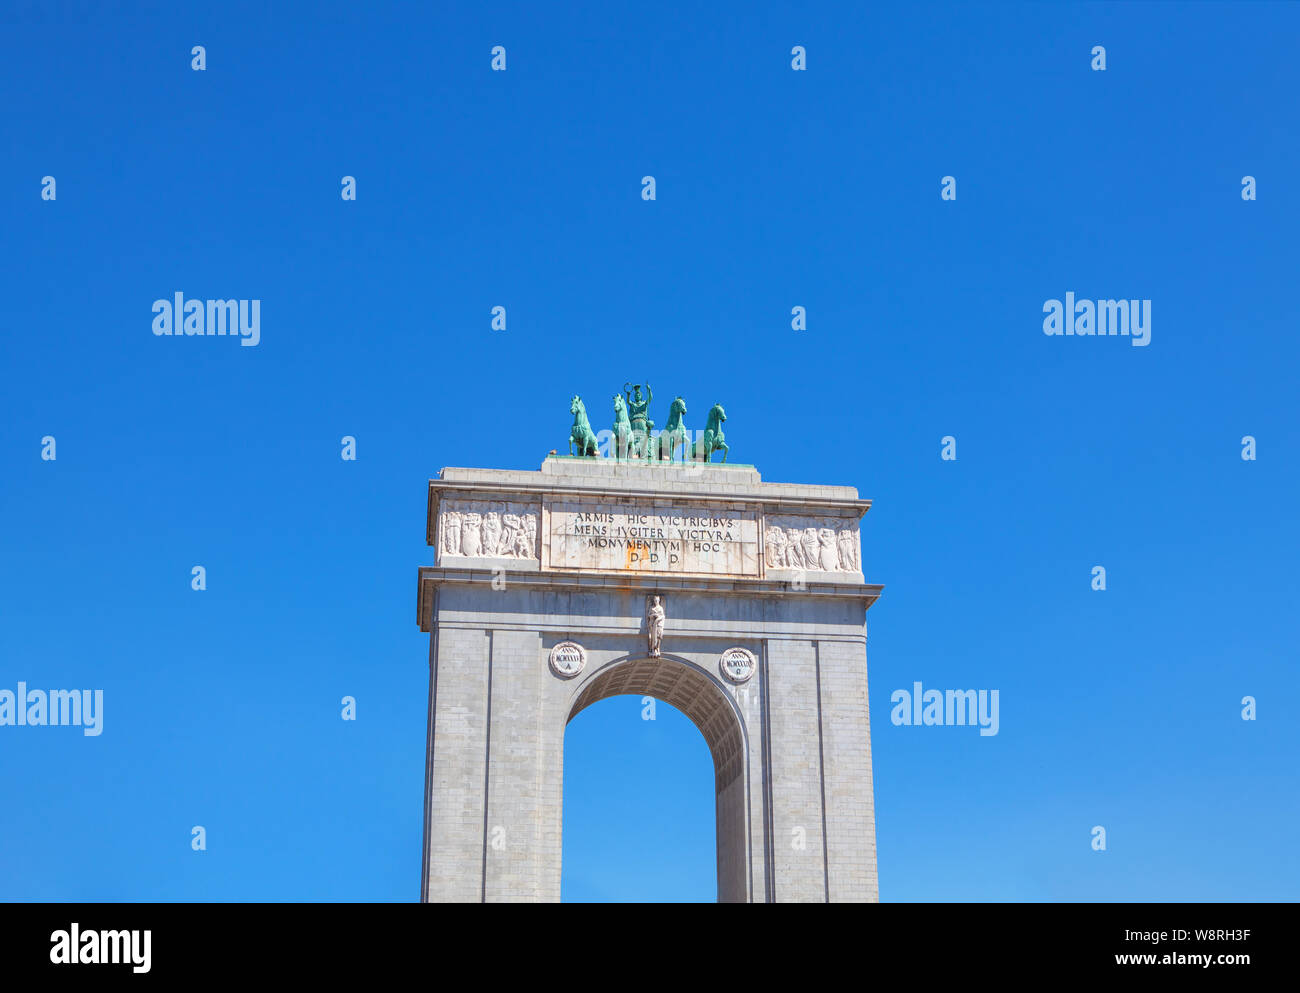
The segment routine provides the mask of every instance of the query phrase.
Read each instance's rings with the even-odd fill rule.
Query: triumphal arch
[[[428,901],[558,901],[560,897],[563,765],[566,724],[584,708],[614,694],[649,695],[675,706],[692,720],[708,742],[715,764],[718,899],[726,902],[873,901],[878,898],[864,615],[883,589],[864,580],[860,528],[869,504],[850,486],[765,483],[751,465],[552,455],[537,472],[448,467],[429,483],[427,542],[436,549],[436,564],[419,570],[418,623],[430,636],[430,677],[422,898]]]

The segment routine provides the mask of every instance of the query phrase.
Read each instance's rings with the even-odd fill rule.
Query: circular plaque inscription
[[[734,647],[723,652],[720,661],[720,667],[723,675],[731,681],[737,683],[745,682],[753,675],[756,668],[756,660],[753,654],[744,648]]]
[[[555,645],[550,652],[549,663],[555,673],[563,677],[572,677],[581,672],[586,662],[586,652],[580,645],[571,641],[565,641]]]

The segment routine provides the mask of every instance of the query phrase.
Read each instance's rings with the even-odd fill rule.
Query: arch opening
[[[629,657],[609,663],[593,674],[580,690],[569,711],[565,726],[592,704],[619,695],[649,696],[675,707],[693,723],[707,742],[714,763],[718,902],[745,902],[749,901],[748,859],[748,793],[746,771],[746,732],[732,700],[708,674],[685,659],[665,655],[659,658]]]

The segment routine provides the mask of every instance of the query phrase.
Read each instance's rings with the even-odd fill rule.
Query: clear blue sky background
[[[415,900],[419,891],[428,640],[415,627],[416,569],[434,560],[424,543],[426,480],[447,464],[533,469],[567,438],[571,393],[603,399],[634,377],[689,402],[693,429],[722,400],[733,460],[756,464],[766,480],[850,484],[875,501],[862,532],[867,579],[887,586],[868,621],[881,897],[886,900],[1280,900],[1300,897],[1297,701],[1297,230],[1300,226],[1300,8],[1295,5],[611,5],[158,4],[147,11],[11,2],[1,11],[0,366],[0,687],[103,688],[106,730],[0,727],[0,898],[24,900]],[[665,704],[646,722],[638,698],[615,698],[579,716],[566,736],[565,899],[712,899],[715,894],[712,771],[703,737]],[[1042,302],[1069,292],[1153,300],[1152,344],[1043,336]],[[151,302],[174,294],[262,300],[262,344],[153,336]],[[999,689],[1001,732],[891,726],[889,694],[919,679],[926,687]],[[494,44],[508,47],[508,71],[488,70]],[[492,306],[508,307],[508,332],[489,330]],[[957,177],[958,201],[940,201],[941,176]],[[191,826],[207,827],[208,851],[190,851]],[[340,720],[341,696],[358,698],[358,721]],[[357,462],[340,460],[341,436],[358,438]],[[942,436],[958,438],[958,461],[940,461]],[[790,71],[794,44],[807,46],[809,70]],[[341,176],[357,177],[358,201],[340,200]],[[208,591],[190,590],[191,566],[207,567]],[[1107,71],[1088,69],[1094,44],[1107,46]],[[1245,434],[1258,437],[1258,462],[1239,458]],[[790,330],[792,306],[808,308],[808,331]],[[1258,721],[1240,719],[1242,696],[1258,698]],[[189,69],[194,44],[207,46],[207,71]],[[43,435],[57,437],[57,462],[40,460]],[[1245,174],[1258,178],[1258,202],[1240,199]],[[43,175],[57,177],[57,201],[39,199]],[[1092,826],[1108,829],[1108,851],[1091,850]],[[1089,588],[1097,564],[1109,570],[1105,593]],[[657,177],[657,202],[640,199],[646,174]]]

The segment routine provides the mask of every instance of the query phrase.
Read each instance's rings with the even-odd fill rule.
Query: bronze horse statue
[[[676,447],[687,444],[687,431],[683,422],[683,416],[688,412],[683,397],[678,396],[672,402],[667,423],[664,428],[654,440],[654,450],[659,461],[674,462]],[[689,452],[683,450],[683,462],[689,457]]]
[[[574,422],[571,429],[570,442],[570,456],[574,455],[574,442],[578,444],[579,450],[577,454],[584,457],[588,456],[599,457],[598,446],[596,437],[590,426],[586,411],[580,396],[574,395],[571,401],[570,413],[574,415]]]
[[[625,460],[629,458],[633,447],[633,431],[623,396],[616,393],[613,397],[615,416],[615,421],[612,432],[613,436],[612,443],[613,455],[616,460]]]
[[[721,425],[726,419],[726,413],[721,404],[715,404],[710,410],[705,431],[703,437],[696,445],[694,456],[696,461],[709,462],[714,451],[722,450],[723,454],[722,463],[726,462],[729,451]]]

